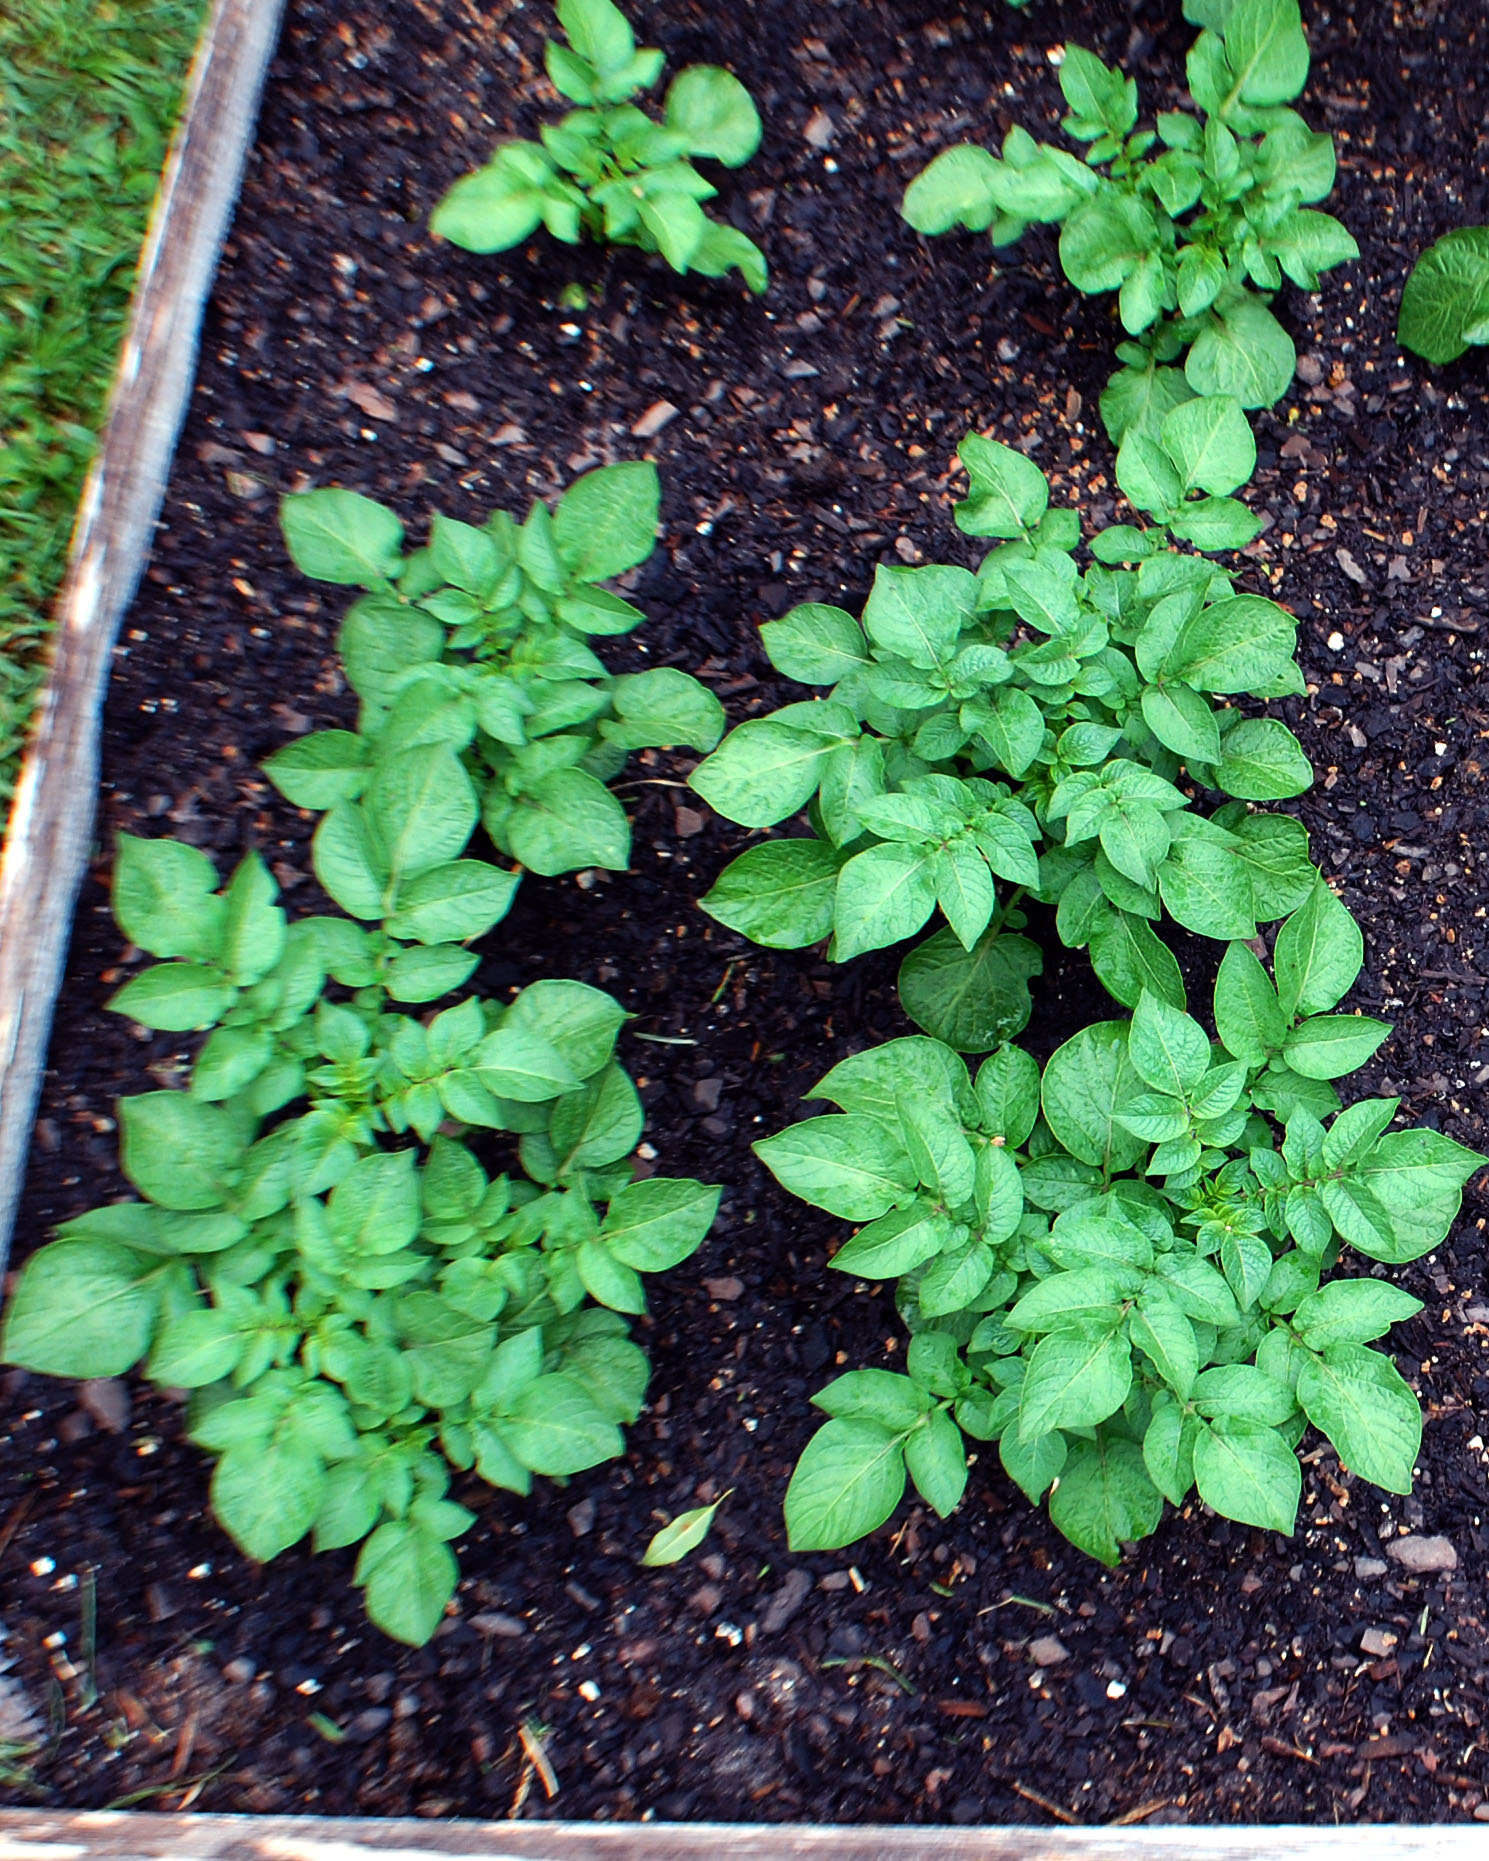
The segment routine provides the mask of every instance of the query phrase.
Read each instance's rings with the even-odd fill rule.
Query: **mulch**
[[[1355,1482],[1311,1439],[1298,1533],[1287,1541],[1185,1509],[1111,1573],[1075,1553],[984,1458],[950,1521],[913,1506],[850,1553],[790,1556],[780,1494],[813,1420],[806,1399],[838,1366],[895,1361],[893,1306],[824,1269],[842,1226],[780,1194],[747,1147],[798,1115],[800,1094],[844,1053],[904,1031],[889,952],[835,970],[814,952],[766,953],[708,923],[693,902],[743,840],[680,789],[689,759],[648,754],[621,784],[635,819],[634,871],[593,882],[529,880],[488,946],[478,983],[495,996],[539,975],[574,975],[612,990],[636,1016],[625,1044],[662,1169],[730,1185],[706,1251],[658,1284],[644,1332],[655,1380],[625,1460],[519,1501],[476,1488],[457,1611],[426,1650],[404,1651],[365,1624],[346,1552],[249,1564],[205,1515],[207,1463],[182,1440],[180,1409],[140,1383],[77,1389],[10,1372],[0,1462],[0,1541],[13,1708],[30,1700],[42,1746],[0,1795],[70,1805],[330,1813],[955,1823],[1429,1821],[1489,1813],[1489,1490],[1483,1182],[1472,1183],[1454,1239],[1400,1277],[1427,1305],[1393,1340],[1428,1416],[1417,1491],[1398,1500]],[[17,1251],[39,1244],[53,1222],[120,1193],[113,1100],[177,1075],[182,1042],[136,1032],[101,1009],[123,971],[106,895],[110,834],[174,832],[230,863],[261,847],[295,909],[315,909],[305,818],[278,801],[256,764],[289,736],[351,715],[332,644],[342,602],[292,571],[276,532],[280,492],[341,482],[395,503],[416,532],[434,507],[468,519],[554,491],[592,463],[651,455],[663,469],[665,537],[634,591],[650,622],[611,663],[684,665],[710,680],[736,720],[781,701],[755,629],[800,599],[861,602],[878,561],[976,560],[949,520],[953,447],[969,426],[1022,445],[1096,525],[1118,512],[1096,405],[1114,341],[1110,307],[1070,291],[1042,232],[998,260],[974,237],[919,241],[896,217],[901,188],[935,150],[962,136],[1055,130],[1061,103],[1047,53],[1069,36],[1139,76],[1148,110],[1173,103],[1189,36],[1175,1],[1035,0],[1029,11],[913,0],[660,0],[637,11],[670,62],[727,61],[749,81],[769,127],[761,155],[722,183],[721,208],[769,251],[770,295],[673,276],[657,260],[544,243],[482,261],[430,241],[427,214],[448,183],[550,110],[539,59],[546,7],[424,0],[345,8],[295,0],[275,66],[150,570],[121,636],[104,728],[103,832],[77,921]],[[1368,937],[1355,1004],[1396,1024],[1359,1089],[1401,1094],[1405,1113],[1484,1149],[1489,695],[1489,372],[1482,355],[1430,372],[1393,344],[1394,306],[1414,255],[1455,224],[1489,220],[1489,21],[1446,0],[1340,0],[1310,7],[1314,65],[1304,110],[1339,140],[1337,211],[1359,238],[1363,259],[1280,303],[1303,358],[1293,394],[1257,423],[1261,464],[1247,496],[1269,521],[1245,574],[1297,613],[1310,694],[1282,706],[1319,770],[1297,809]],[[1091,1012],[1082,964],[1052,951],[1028,1040],[1046,1051]],[[636,1565],[660,1518],[734,1488],[704,1549],[670,1572]],[[1415,1572],[1390,1551],[1442,1537],[1453,1566]]]

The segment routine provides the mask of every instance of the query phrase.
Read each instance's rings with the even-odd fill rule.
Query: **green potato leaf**
[[[789,1546],[794,1551],[838,1549],[868,1535],[886,1521],[904,1493],[905,1471],[903,1436],[876,1422],[843,1418],[830,1420],[817,1431],[800,1457],[786,1492],[785,1513]]]
[[[1473,343],[1489,343],[1489,244],[1489,226],[1456,227],[1426,250],[1411,270],[1401,301],[1396,340],[1434,364],[1443,365],[1457,359]]]
[[[1059,1483],[1050,1499],[1051,1522],[1077,1547],[1110,1567],[1118,1564],[1122,1544],[1143,1538],[1155,1530],[1162,1513],[1162,1495],[1149,1477],[1142,1450],[1136,1442],[1098,1432],[1095,1441],[1073,1441],[1059,1473]]]
[[[1192,1445],[1194,1477],[1201,1498],[1221,1515],[1263,1529],[1293,1534],[1303,1478],[1295,1452],[1274,1428],[1239,1418],[1201,1429]]]
[[[654,1534],[640,1560],[641,1566],[649,1568],[666,1567],[679,1562],[705,1540],[718,1511],[733,1490],[729,1489],[711,1504],[688,1510],[678,1515]]]

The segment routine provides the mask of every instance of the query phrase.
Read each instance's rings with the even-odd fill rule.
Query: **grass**
[[[0,816],[13,787],[33,703],[41,679],[50,605],[62,578],[74,512],[102,418],[114,362],[125,325],[134,270],[203,8],[203,0],[5,0],[0,6]]]

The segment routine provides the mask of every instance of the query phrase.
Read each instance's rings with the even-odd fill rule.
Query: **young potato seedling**
[[[366,589],[343,620],[338,643],[349,681],[361,700],[358,728],[314,733],[269,757],[265,771],[291,803],[327,812],[313,843],[317,877],[343,910],[360,919],[382,916],[391,875],[386,848],[367,828],[367,796],[387,762],[419,746],[439,746],[474,788],[483,827],[497,848],[521,866],[547,877],[585,868],[626,869],[631,833],[624,810],[607,788],[635,749],[682,744],[704,752],[719,740],[725,717],[716,697],[690,675],[671,667],[611,675],[589,641],[630,632],[646,619],[638,608],[600,584],[645,562],[655,546],[660,496],[658,473],[649,462],[600,467],[574,482],[552,510],[536,500],[521,525],[499,510],[480,528],[436,514],[427,546],[404,554],[402,524],[390,510],[352,491],[325,488],[283,500],[282,527],[295,565],[314,579]],[[490,928],[473,907],[469,937]]]
[[[839,608],[811,603],[762,628],[763,645],[776,669],[828,693],[741,724],[691,775],[691,785],[726,819],[763,829],[806,811],[810,835],[762,841],[725,869],[701,904],[712,917],[760,943],[793,948],[829,937],[837,961],[914,936],[940,910],[947,926],[908,954],[899,975],[903,1005],[920,1027],[961,1051],[983,1051],[1023,1029],[1042,956],[1023,931],[1025,895],[1057,908],[1058,933],[1069,948],[1089,948],[1100,980],[1128,1008],[1146,988],[1182,1006],[1179,964],[1153,927],[1166,915],[1195,935],[1243,939],[1302,904],[1315,881],[1302,824],[1249,806],[1303,793],[1312,770],[1290,729],[1228,701],[1301,692],[1292,616],[1271,600],[1235,590],[1231,574],[1206,559],[1165,547],[1173,534],[1214,547],[1252,535],[1255,521],[1224,489],[1245,477],[1254,456],[1248,424],[1234,402],[1213,396],[1172,410],[1157,441],[1129,434],[1118,469],[1132,499],[1169,513],[1166,526],[1113,526],[1091,539],[1097,563],[1078,568],[1079,514],[1050,508],[1048,481],[1027,456],[974,434],[959,449],[972,489],[955,514],[965,533],[998,540],[976,573],[955,566],[880,567],[861,621]]]
[[[1228,395],[1250,410],[1272,405],[1287,391],[1295,372],[1295,345],[1268,306],[1285,279],[1314,292],[1324,271],[1359,255],[1355,240],[1337,220],[1313,207],[1334,187],[1335,155],[1331,136],[1313,131],[1289,105],[1306,84],[1310,57],[1296,0],[1201,0],[1188,15],[1206,27],[1187,56],[1188,87],[1200,113],[1160,112],[1152,127],[1140,128],[1137,84],[1080,47],[1066,46],[1059,76],[1069,111],[1061,126],[1086,149],[1082,159],[1013,127],[997,157],[977,144],[960,144],[940,154],[906,191],[903,215],[919,232],[987,231],[999,248],[1013,244],[1031,223],[1060,225],[1060,261],[1068,279],[1083,293],[1118,292],[1122,366],[1101,396],[1101,412],[1114,443],[1135,429],[1155,438],[1167,412],[1192,396]]]
[[[1431,1129],[1390,1129],[1399,1101],[1292,1094],[1287,1077],[1312,1085],[1360,1064],[1386,1030],[1357,1016],[1330,1013],[1361,966],[1360,932],[1321,880],[1277,934],[1271,976],[1245,941],[1230,944],[1213,993],[1218,1040],[1183,1009],[1144,989],[1131,1017],[1087,1026],[1040,1066],[1018,1046],[1000,1045],[975,1073],[945,1044],[915,1036],[858,1052],[834,1068],[810,1094],[839,1108],[756,1144],[758,1154],[789,1192],[858,1226],[831,1264],[861,1281],[891,1280],[911,1338],[903,1370],[850,1370],[812,1398],[829,1418],[805,1448],[786,1494],[786,1521],[794,1550],[841,1548],[878,1528],[897,1506],[907,1481],[943,1517],[959,1503],[968,1478],[966,1441],[996,1443],[1004,1470],[1076,1546],[1109,1565],[1193,1492],[1223,1516],[1283,1534],[1293,1531],[1303,1481],[1295,1449],[1312,1423],[1356,1475],[1391,1492],[1408,1493],[1422,1434],[1418,1399],[1376,1341],[1421,1303],[1373,1276],[1328,1278],[1345,1251],[1396,1266],[1438,1246],[1457,1212],[1463,1183],[1485,1160]]]
[[[456,182],[441,202],[431,221],[432,231],[473,252],[488,253],[518,245],[542,226],[564,243],[577,244],[584,237],[660,253],[674,271],[718,277],[737,267],[751,291],[763,293],[769,280],[765,256],[742,231],[705,213],[702,204],[718,192],[694,167],[692,158],[710,158],[731,169],[745,164],[758,148],[763,127],[750,95],[737,78],[719,66],[688,66],[670,85],[660,123],[630,100],[656,83],[664,66],[661,50],[637,48],[630,24],[611,0],[558,0],[557,14],[569,44],[547,43],[546,70],[557,91],[581,107],[540,130],[540,141],[505,141],[486,166]]]
[[[250,852],[221,891],[210,859],[185,843],[120,836],[114,876],[114,915],[131,944],[159,959],[118,990],[110,1006],[146,1028],[207,1033],[183,1086],[121,1100],[122,1169],[143,1198],[83,1214],[25,1263],[0,1336],[5,1361],[59,1377],[117,1376],[137,1365],[158,1385],[192,1391],[191,1438],[217,1456],[211,1499],[217,1519],[248,1555],[265,1562],[309,1534],[316,1550],[361,1544],[355,1575],[374,1624],[415,1645],[435,1633],[459,1576],[450,1546],[475,1520],[446,1495],[452,1469],[523,1495],[535,1474],[562,1479],[618,1455],[644,1398],[649,1368],[625,1321],[647,1310],[642,1276],[681,1263],[703,1242],[720,1199],[716,1186],[633,1173],[643,1106],[613,1051],[626,1014],[608,994],[574,981],[536,981],[503,1006],[469,994],[432,1013],[471,979],[481,939],[507,911],[521,873],[468,854],[478,823],[507,855],[543,873],[626,864],[630,829],[604,782],[643,743],[717,740],[722,716],[712,695],[678,671],[610,676],[585,637],[629,630],[643,616],[596,584],[644,560],[656,535],[657,483],[649,465],[595,471],[518,527],[501,512],[483,529],[436,517],[429,546],[405,556],[397,517],[356,493],[324,490],[285,500],[283,527],[298,565],[319,579],[368,589],[344,620],[340,646],[362,706],[358,729],[307,736],[269,759],[268,772],[292,802],[323,813],[311,844],[316,878],[345,915],[287,919],[264,859]]]

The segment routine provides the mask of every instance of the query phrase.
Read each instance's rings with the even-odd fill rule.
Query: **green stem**
[[[1010,914],[1019,904],[1027,892],[1027,887],[1020,885],[1015,888],[1001,907],[994,915],[984,935],[993,936],[1000,934]]]

